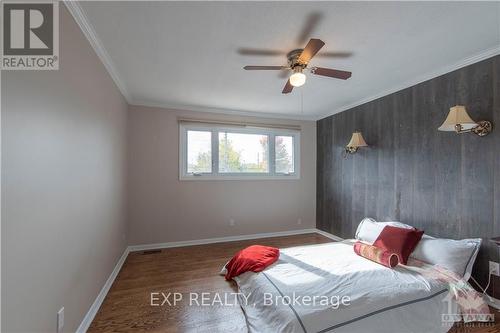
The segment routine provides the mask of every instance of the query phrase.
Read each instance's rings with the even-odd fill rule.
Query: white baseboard
[[[322,230],[316,228],[315,232],[333,240],[338,241],[343,241],[344,239],[340,237],[335,235]]]
[[[195,240],[160,243],[137,245],[132,245],[127,247],[109,277],[82,321],[76,332],[79,333],[85,333],[89,327],[98,311],[121,268],[130,252],[166,248],[207,244],[236,241],[285,236],[297,235],[302,234],[317,233],[336,241],[342,241],[342,238],[316,228],[312,228],[308,229],[302,229],[287,231],[233,236],[214,238]]]
[[[235,241],[256,239],[273,237],[288,236],[293,235],[313,233],[317,232],[318,229],[313,228],[309,229],[301,229],[288,231],[243,235],[214,238],[202,239],[196,240],[180,241],[150,244],[134,245],[129,246],[129,250],[130,252],[156,249],[177,247],[199,245]]]
[[[125,261],[127,257],[129,252],[129,248],[127,247],[120,258],[115,267],[91,306],[89,310],[82,321],[76,332],[79,333],[85,333],[88,329],[98,311],[106,296],[113,283]]]

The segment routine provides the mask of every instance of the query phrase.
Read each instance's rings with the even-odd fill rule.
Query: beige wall
[[[169,110],[136,106],[130,106],[128,116],[128,183],[128,211],[129,245],[188,240],[290,230],[315,227],[316,149],[316,122],[302,122]],[[223,181],[179,181],[179,132],[177,118],[180,116],[224,120],[295,124],[301,125],[301,180]],[[235,226],[230,226],[229,221],[232,217],[235,221]],[[302,219],[302,224],[298,226],[297,219]]]
[[[60,71],[6,71],[2,73],[2,302],[2,332],[56,332],[56,314],[60,307],[65,306],[65,332],[74,332],[113,269],[126,245],[125,200],[126,104],[100,61],[64,6],[60,6]]]

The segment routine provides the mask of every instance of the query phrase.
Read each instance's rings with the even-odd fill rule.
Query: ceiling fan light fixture
[[[282,91],[282,94],[288,94],[292,92],[294,87],[299,87],[305,84],[306,80],[306,76],[303,72],[307,69],[310,61],[325,44],[324,42],[319,39],[311,38],[304,49],[297,49],[290,51],[287,55],[287,66],[245,66],[244,70],[285,70],[292,69],[293,71],[292,75],[288,78]],[[351,72],[329,68],[314,67],[309,72],[315,75],[339,79],[346,80],[350,78],[352,74]]]
[[[303,72],[302,74],[302,68],[297,66],[298,67],[294,68],[294,73],[290,76],[289,80],[291,85],[295,87],[298,87],[303,86],[306,80],[306,76]]]

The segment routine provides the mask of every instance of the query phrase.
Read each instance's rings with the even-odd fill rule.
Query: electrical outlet
[[[300,217],[297,221],[297,225],[302,225],[302,220]]]
[[[57,333],[59,333],[63,332],[64,322],[64,307],[62,307],[57,313]]]
[[[499,263],[491,261],[489,261],[489,268],[490,274],[492,274],[496,276],[500,276],[500,267]]]
[[[232,217],[229,221],[229,225],[231,226],[235,226],[235,221]]]

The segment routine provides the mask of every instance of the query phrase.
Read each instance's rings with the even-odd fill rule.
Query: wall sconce
[[[465,106],[457,105],[449,109],[449,113],[443,124],[437,129],[440,131],[454,131],[457,133],[467,133],[471,132],[481,137],[485,136],[492,131],[492,126],[491,122],[483,120],[483,121],[476,122],[471,119],[466,110]]]
[[[352,134],[352,135],[351,139],[345,148],[344,157],[345,159],[347,156],[347,154],[353,154],[357,152],[360,147],[366,147],[368,146],[363,137],[361,133],[362,132],[357,131]]]

